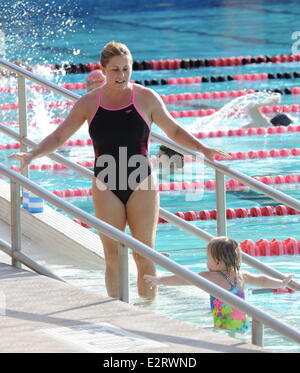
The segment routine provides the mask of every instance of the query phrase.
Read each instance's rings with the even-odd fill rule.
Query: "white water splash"
[[[80,13],[80,8],[77,4],[79,0],[50,0],[45,2],[24,0],[25,1],[14,0],[12,1],[0,1],[0,9],[1,17],[0,30],[5,34],[6,56],[7,60],[19,60],[25,62],[30,65],[60,63],[60,58],[69,58],[71,64],[76,56],[81,55],[81,50],[74,46],[72,37],[83,24],[83,22],[78,16]],[[0,56],[2,55],[1,50],[1,33],[0,36]]]
[[[6,47],[5,42],[5,36],[4,32],[0,29],[0,58],[6,57],[5,56],[5,51]]]
[[[248,110],[252,107],[258,107],[270,105],[278,105],[280,101],[280,94],[271,92],[254,92],[256,93],[247,94],[234,99],[225,105],[220,110],[209,116],[197,118],[190,126],[187,126],[188,130],[192,132],[203,131],[207,131],[226,130],[240,128],[252,121]]]

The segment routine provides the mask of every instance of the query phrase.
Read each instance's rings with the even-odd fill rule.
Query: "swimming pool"
[[[67,1],[55,17],[50,17],[54,4],[50,3],[46,26],[43,31],[34,16],[22,20],[23,24],[33,30],[28,37],[28,42],[36,41],[29,61],[33,64],[42,62],[57,63],[68,61],[73,63],[97,61],[100,48],[107,40],[107,30],[111,38],[126,42],[133,51],[135,59],[143,60],[173,58],[219,57],[224,56],[289,54],[291,45],[290,31],[284,27],[288,23],[296,31],[297,8],[292,6],[285,10],[284,3],[254,2],[247,10],[236,1],[224,2],[212,2],[209,6],[197,1],[189,1],[182,4],[176,1],[154,2],[150,5],[128,1],[126,9],[121,12],[117,9],[120,3],[116,1],[116,9],[111,9],[111,2],[100,1],[88,5],[78,2],[78,6],[73,8]],[[185,288],[162,288],[158,299],[151,309],[205,327],[212,325],[207,295],[198,289]],[[240,241],[250,238],[256,241],[262,238],[283,240],[289,237],[299,238],[299,215],[258,218],[234,219],[228,221],[228,235]],[[194,271],[205,270],[205,243],[167,224],[159,224],[156,245],[158,251],[167,252],[172,258]],[[151,71],[134,71],[133,79],[140,80],[201,75],[205,76],[268,72],[297,72],[297,63],[284,63],[190,69]],[[220,147],[226,151],[237,152],[243,150],[264,150],[299,147],[295,133],[285,133],[280,135],[215,137],[203,139],[207,144]],[[260,81],[232,81],[186,85],[165,85],[152,87],[160,94],[191,92],[205,92],[253,89],[287,88],[300,85],[297,79],[276,79]],[[300,327],[299,311],[300,303],[299,293],[276,295],[248,295],[249,301],[296,327]],[[298,174],[298,157],[255,159],[250,161],[244,160],[229,161],[225,163],[249,175],[279,175]],[[62,99],[54,95],[39,93],[31,90],[28,94],[31,101],[39,104],[35,110],[29,110],[29,119],[34,122],[43,120],[43,125],[29,128],[29,134],[38,140],[57,126],[51,123],[51,118],[64,117],[67,111],[60,108],[47,111],[49,120],[45,120],[44,102]],[[210,210],[215,208],[215,192],[206,190],[199,201],[188,201],[188,194],[163,192],[161,196],[161,206],[169,211]],[[90,183],[67,171],[30,171],[31,178],[51,190],[83,187],[88,188]],[[227,207],[233,208],[272,205],[279,204],[257,193],[246,191],[227,191]],[[103,276],[95,271],[70,271],[66,268],[56,268],[58,273],[73,282],[97,291],[104,291]],[[262,261],[285,273],[296,273],[299,280],[300,268],[298,256],[283,256],[279,257],[259,257]],[[299,352],[298,346],[266,330],[265,345],[280,351]],[[70,151],[69,158],[78,161],[94,159],[91,147],[72,147]],[[7,57],[25,59],[30,51],[22,46],[14,47],[14,37],[10,35],[8,42]],[[76,74],[50,77],[58,83],[85,81],[85,74]],[[275,185],[299,200],[299,184]],[[217,223],[213,220],[192,222],[215,235]],[[4,109],[1,113],[1,122],[17,121],[17,111]],[[73,203],[92,213],[91,199],[82,198]],[[200,102],[185,102],[180,105],[170,105],[169,110],[187,110]],[[282,104],[297,104],[299,100],[297,95],[283,95]],[[205,104],[220,107],[230,100],[202,100]],[[15,102],[16,98],[14,94],[2,93],[1,102]],[[17,164],[4,158],[12,150],[2,150],[1,161],[8,165]],[[87,138],[87,131],[85,127],[73,137],[78,139]],[[204,173],[205,179],[214,179],[214,172],[206,167]],[[185,126],[193,122],[195,117],[177,119]],[[238,36],[247,16],[249,20],[242,37]],[[152,143],[151,154],[157,154],[158,144]],[[1,134],[1,143],[15,142]],[[143,34],[143,41],[137,40],[136,33],[137,29]],[[15,7],[15,19],[21,21],[19,14],[20,8]],[[60,40],[56,36],[51,39],[51,30],[61,36]],[[3,18],[4,30],[11,27]],[[298,125],[300,120],[296,113],[292,113]],[[134,302],[140,303],[132,289]],[[42,159],[34,163],[51,163]],[[236,337],[250,339],[248,334]],[[37,2],[36,9],[42,8],[41,2]],[[274,33],[273,23],[279,26]],[[30,7],[29,2],[24,5],[25,9]]]

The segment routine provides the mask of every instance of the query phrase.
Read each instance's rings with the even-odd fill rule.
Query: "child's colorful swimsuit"
[[[210,302],[212,313],[214,320],[214,326],[218,328],[234,330],[247,330],[249,326],[249,321],[246,315],[230,305],[227,304],[221,300],[210,295]],[[226,274],[222,272],[219,273],[228,281],[231,286],[229,291],[245,300],[245,295],[243,290],[237,287],[237,282],[235,277],[233,284],[230,280]]]

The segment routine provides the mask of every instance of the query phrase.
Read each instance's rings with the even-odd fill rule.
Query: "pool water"
[[[58,63],[82,63],[98,61],[100,48],[108,41],[113,39],[125,42],[131,49],[136,60],[188,58],[207,58],[227,56],[291,54],[291,33],[297,30],[300,9],[297,1],[289,3],[288,10],[285,2],[254,1],[247,5],[236,1],[188,1],[144,2],[127,0],[126,5],[120,1],[50,1],[47,7],[43,1],[27,2],[8,1],[0,4],[0,25],[6,36],[6,58],[26,60],[29,64]],[[132,283],[131,290],[132,302],[157,312],[208,328],[212,328],[212,319],[209,309],[208,294],[194,287],[162,287],[155,303],[146,305],[139,299]],[[250,239],[256,241],[262,238],[283,240],[289,237],[300,239],[299,221],[300,215],[288,215],[228,220],[228,235],[239,241]],[[198,272],[206,269],[205,242],[169,224],[159,224],[156,242],[156,249],[193,271]],[[298,63],[283,63],[189,69],[133,72],[133,80],[158,79],[173,77],[225,75],[264,72],[291,72],[299,70]],[[206,138],[200,141],[228,152],[290,148],[299,147],[299,136],[296,132],[277,135]],[[263,81],[232,81],[186,85],[169,85],[151,87],[161,94],[192,92],[208,92],[224,90],[289,88],[300,85],[300,79],[276,79]],[[63,99],[53,93],[40,93],[28,88],[28,101],[36,104],[35,110],[28,109],[28,122],[38,124],[29,126],[29,137],[38,141],[56,128],[50,119],[66,117],[68,111],[62,107],[45,109],[44,102]],[[252,295],[249,291],[246,300],[300,330],[300,293]],[[250,176],[299,174],[299,156],[291,157],[246,160],[224,161],[225,164]],[[215,192],[207,190],[199,194],[168,192],[161,192],[161,206],[171,212],[210,210],[215,209]],[[79,178],[73,171],[30,171],[30,178],[50,190],[61,189],[90,188],[90,180]],[[57,265],[52,268],[58,274],[73,283],[96,292],[105,292],[103,273],[93,270],[74,269]],[[245,189],[226,193],[227,208],[262,206],[281,204],[259,193]],[[300,281],[300,265],[299,256],[259,257],[259,259],[285,274],[294,273]],[[266,328],[265,333],[265,347],[280,352],[300,352],[300,346]],[[229,99],[185,101],[178,105],[168,105],[168,110],[187,110],[201,103],[221,108]],[[92,146],[71,147],[66,156],[73,161],[93,160]],[[214,170],[206,167],[196,176],[191,165],[187,163],[184,169],[184,180],[214,179]],[[62,75],[45,75],[56,83],[85,82],[86,74]],[[294,198],[300,199],[300,184],[273,185]],[[93,213],[92,202],[89,197],[68,199],[86,211]],[[18,120],[17,110],[1,110],[0,122],[13,122]],[[216,235],[216,220],[190,222]],[[298,95],[282,95],[282,104],[297,104],[300,100]],[[13,150],[1,150],[0,161],[9,166],[18,164],[6,158]],[[17,101],[16,93],[1,93],[0,103]],[[89,138],[85,124],[71,139]],[[197,122],[197,118],[178,118],[179,123],[186,127]],[[235,333],[234,337],[250,342],[250,332]],[[0,133],[0,144],[16,142]],[[15,85],[15,80],[11,79],[1,81],[1,86]],[[151,143],[151,155],[157,154],[159,144]],[[41,28],[38,15],[42,9],[46,15]],[[34,164],[52,163],[48,158],[40,158]],[[226,123],[226,129],[237,128],[237,123]],[[296,125],[300,124],[298,113],[292,113]],[[181,180],[181,174],[174,174],[171,180]],[[21,31],[27,30],[27,40],[22,39]],[[154,125],[153,130],[161,134],[160,130]],[[245,119],[240,119],[240,125],[246,124]],[[169,181],[166,174],[161,181]],[[243,265],[243,269],[249,270],[248,266]]]

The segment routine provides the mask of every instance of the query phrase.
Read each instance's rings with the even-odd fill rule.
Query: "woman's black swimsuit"
[[[151,174],[151,169],[148,157],[148,147],[150,132],[150,127],[144,117],[138,109],[135,103],[135,99],[134,84],[132,86],[132,98],[129,104],[120,108],[112,109],[102,106],[100,102],[102,94],[102,89],[99,90],[99,98],[98,107],[95,114],[90,123],[89,129],[89,133],[92,140],[95,153],[94,175],[126,205],[129,198],[138,185]]]

